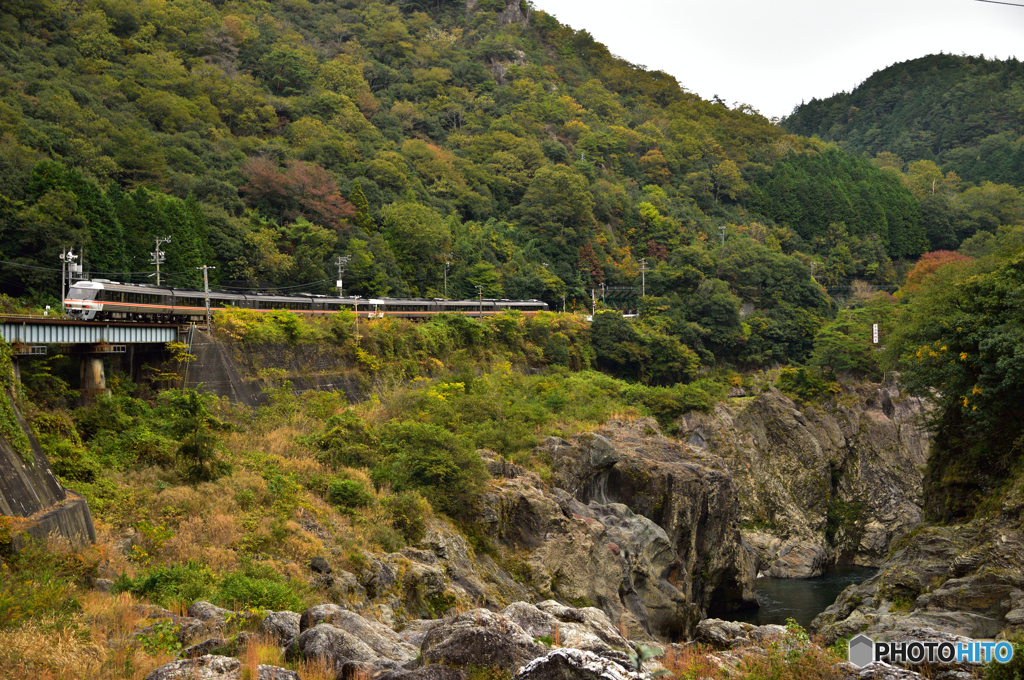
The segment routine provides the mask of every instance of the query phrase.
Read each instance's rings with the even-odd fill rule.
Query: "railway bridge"
[[[103,360],[104,356],[124,354],[134,359],[136,347],[160,345],[177,340],[188,329],[177,325],[80,321],[49,317],[8,315],[0,317],[0,337],[12,346],[16,378],[20,379],[20,361],[46,355],[48,346],[57,345],[71,346],[75,354],[81,356],[80,387],[82,405],[91,404],[97,395],[110,393],[105,383]]]

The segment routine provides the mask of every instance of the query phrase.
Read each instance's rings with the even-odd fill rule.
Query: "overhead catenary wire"
[[[999,0],[975,0],[975,1],[988,3],[991,4],[997,4],[1011,6],[1020,7],[1024,7],[1024,4],[1012,3]]]
[[[216,290],[225,290],[256,293],[263,292],[269,293],[288,290],[298,292],[302,292],[297,289],[315,287],[325,283],[329,283],[330,279],[325,279],[288,286],[276,286],[264,288],[257,287],[225,286],[218,286]],[[112,272],[94,271],[89,273],[94,276],[137,277],[151,277],[155,272]],[[61,272],[59,268],[41,266],[6,260],[0,260],[0,264],[34,270],[56,272]],[[163,277],[169,279],[180,279],[194,272],[190,271],[162,272]]]
[[[46,271],[61,272],[60,268],[40,266],[13,261],[4,260],[0,260],[1,264],[30,269]],[[118,276],[148,276],[154,273],[152,271],[142,272],[115,272],[91,271],[91,275]],[[163,272],[163,275],[187,274],[189,272]]]

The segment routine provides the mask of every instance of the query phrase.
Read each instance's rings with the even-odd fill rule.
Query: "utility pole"
[[[339,255],[335,263],[338,268],[338,278],[336,282],[339,293],[339,297],[343,297],[343,276],[345,268],[351,256],[343,256]]]
[[[62,248],[62,253],[60,256],[62,263],[62,278],[60,300],[62,313],[66,314],[65,302],[68,286],[74,279],[74,275],[76,271],[75,261],[79,256],[73,254],[73,246],[68,249]]]
[[[479,316],[482,320],[482,285],[477,285],[478,292],[479,298]]]
[[[358,346],[359,335],[358,330],[358,295],[355,295],[354,298],[355,326],[355,341]]]
[[[165,252],[161,251],[160,247],[162,243],[171,243],[171,236],[167,237],[154,237],[155,249],[153,253],[151,262],[155,263],[156,271],[156,284],[159,288],[161,284],[160,266],[165,259]]]
[[[724,248],[726,230],[726,226],[724,225],[719,228],[721,235],[721,244]]]
[[[561,297],[563,304],[563,313],[567,312],[566,311],[566,296],[564,293]]]
[[[208,270],[217,268],[210,266],[205,265],[196,268],[203,270],[204,293],[206,313],[207,332],[212,332],[212,318],[211,314],[209,293]]]
[[[592,292],[592,317],[596,315],[596,300],[595,291],[592,287],[591,294]]]
[[[603,305],[606,305],[606,288],[607,288],[606,284],[602,282],[602,283],[599,284],[601,288],[602,292],[602,301]]]
[[[452,254],[453,253],[449,252],[445,254],[444,284],[444,298],[448,299],[447,279],[451,262]]]
[[[642,297],[645,297],[645,274],[647,266],[646,260],[644,257],[640,262],[641,266],[642,280]]]

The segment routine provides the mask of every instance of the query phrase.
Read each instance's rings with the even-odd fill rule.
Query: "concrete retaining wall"
[[[15,416],[23,430],[28,433],[32,447],[32,459],[27,463],[6,438],[0,435],[0,514],[23,518],[32,516],[65,500],[66,494],[53,473],[34,436],[21,415],[15,407]]]
[[[224,345],[216,341],[208,334],[197,329],[193,337],[191,353],[196,359],[188,364],[185,387],[194,388],[254,407],[266,402],[261,386],[257,380],[243,380]]]
[[[81,497],[64,489],[56,478],[37,441],[21,415],[15,407],[15,416],[19,424],[29,437],[32,451],[31,460],[26,462],[5,437],[0,434],[0,514],[29,520],[28,525],[22,531],[29,536],[44,540],[53,532],[65,538],[74,546],[96,541],[95,529],[87,502]],[[24,537],[15,537],[14,548],[18,548],[24,541]]]

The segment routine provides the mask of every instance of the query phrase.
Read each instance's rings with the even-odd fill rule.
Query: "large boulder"
[[[620,664],[591,652],[568,648],[555,650],[542,657],[533,660],[516,674],[515,680],[647,680],[647,674],[629,670]]]
[[[332,623],[336,617],[347,611],[345,608],[336,604],[326,603],[325,604],[317,605],[306,610],[301,614],[299,622],[299,631],[300,633],[321,623]]]
[[[266,615],[260,625],[260,631],[274,639],[280,644],[286,645],[297,637],[301,631],[300,626],[301,615],[295,612],[287,611],[270,611]]]
[[[529,661],[545,654],[546,648],[538,643],[517,624],[506,616],[482,609],[476,609],[443,621],[429,631],[422,643],[422,654],[424,662],[450,665],[456,667],[480,666],[501,668],[513,672]]]
[[[411,670],[399,669],[387,671],[375,676],[375,680],[466,680],[466,674],[463,670],[437,664],[431,664]]]
[[[777,559],[772,563],[768,571],[773,578],[789,579],[794,578],[800,579],[813,577],[822,575],[828,562],[828,553],[818,542],[800,541],[794,544],[786,546],[779,551]]]
[[[504,609],[501,613],[520,626],[529,635],[534,638],[550,637],[553,643],[562,646],[592,651],[597,653],[615,650],[625,651],[630,649],[629,643],[612,624],[604,612],[595,608],[572,608],[553,601],[545,601],[536,606],[525,602],[517,602]]]
[[[238,617],[237,613],[229,610],[218,607],[206,601],[197,601],[190,606],[188,610],[188,616],[194,618],[207,622],[222,623],[227,621],[232,617]]]
[[[220,656],[207,655],[196,659],[185,659],[172,662],[158,668],[146,676],[145,680],[241,680],[243,675],[241,662],[235,658]],[[277,667],[261,665],[257,667],[257,677],[245,676],[251,680],[301,680],[296,672]]]
[[[388,627],[374,620],[369,619],[347,610],[340,610],[332,614],[329,625],[342,630],[349,634],[354,636],[369,647],[377,657],[402,665],[414,661],[418,655],[417,648],[408,643],[397,633]]]
[[[340,668],[351,662],[371,665],[379,661],[379,657],[372,648],[353,634],[327,623],[321,623],[303,631],[296,640],[296,648],[306,658],[316,659],[331,665],[336,668]]]
[[[787,634],[787,629],[782,626],[771,624],[757,627],[745,622],[726,621],[714,618],[702,620],[696,630],[695,641],[718,650],[736,649],[755,645],[764,646],[784,638]]]
[[[440,620],[422,619],[414,619],[404,623],[398,633],[402,640],[417,649],[421,647],[423,641],[430,630],[440,623]]]

